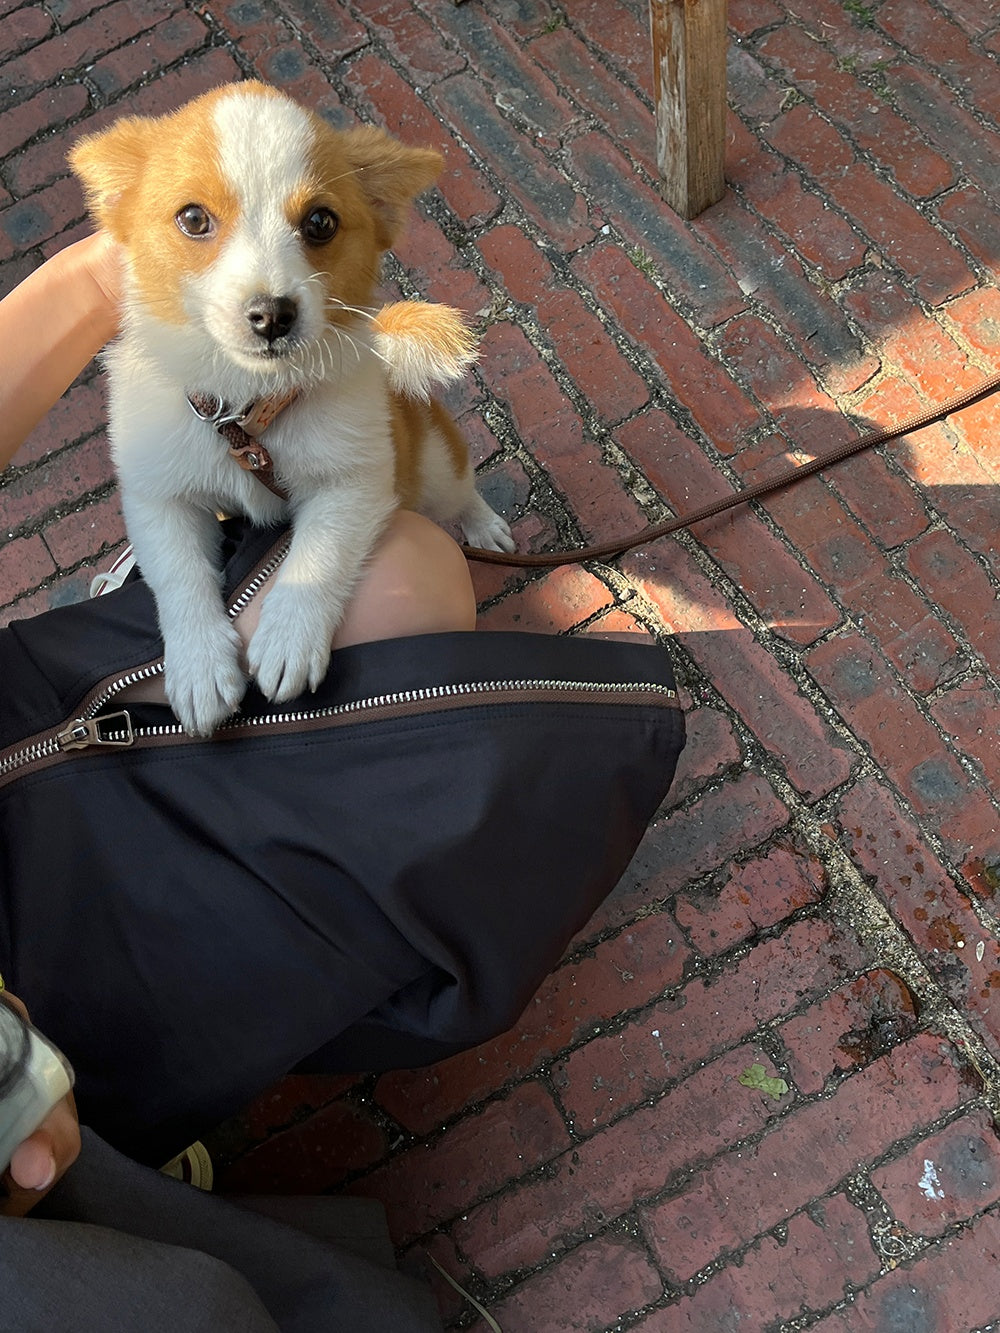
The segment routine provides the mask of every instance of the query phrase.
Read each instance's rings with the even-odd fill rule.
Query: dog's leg
[[[128,496],[122,498],[126,521],[141,572],[154,593],[165,650],[165,686],[168,699],[181,725],[191,735],[210,735],[220,723],[236,709],[245,692],[246,678],[240,664],[240,639],[225,613],[221,592],[221,572],[219,568],[220,533],[218,519],[211,513],[179,501],[155,502]]]
[[[292,545],[262,606],[259,623],[248,648],[248,665],[262,692],[273,701],[286,702],[309,688],[315,690],[327,673],[332,639],[360,578],[366,560],[396,505],[385,497],[386,488],[379,487],[375,494],[365,485],[349,486],[342,483],[334,490],[322,490],[294,505]]]

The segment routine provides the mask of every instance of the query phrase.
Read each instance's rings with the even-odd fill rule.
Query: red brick
[[[995,288],[987,288],[972,292],[947,306],[947,326],[957,329],[961,338],[971,343],[975,349],[983,354],[989,364],[1000,352],[1000,292]]]
[[[961,175],[990,193],[996,186],[997,154],[992,132],[984,128],[980,119],[962,106],[941,78],[918,68],[914,61],[894,61],[885,72],[888,87],[902,113],[919,124],[925,137],[953,161],[961,163]],[[993,109],[985,108],[987,117],[1000,109],[1000,102],[995,87],[995,67],[994,62],[971,60],[969,74],[962,72],[963,95],[975,72],[989,83]],[[937,27],[936,44],[957,31],[946,23]]]
[[[711,895],[703,890],[692,890],[679,895],[674,908],[676,918],[699,953],[708,956],[721,952],[757,934],[760,930],[774,926],[802,907],[823,900],[827,887],[822,867],[816,860],[783,846],[777,846],[763,856],[734,867],[717,894]]]
[[[947,159],[930,147],[915,125],[905,120],[852,73],[845,72],[830,51],[797,26],[783,25],[763,39],[758,48],[768,61],[777,64],[798,89],[817,102],[852,140],[875,156],[904,190],[921,199],[948,189],[955,181],[955,169]],[[879,54],[883,62],[895,54],[887,42]],[[869,62],[874,65],[877,53],[871,51]]]
[[[796,1084],[803,1093],[810,1095],[820,1092],[832,1075],[848,1072],[873,1060],[912,1035],[916,1025],[917,1006],[905,983],[888,969],[876,969],[842,986],[803,1013],[784,1022],[777,1031],[788,1053],[791,1072]]]
[[[39,461],[69,445],[78,443],[102,430],[106,422],[107,412],[103,379],[95,376],[87,381],[74,384],[50,410],[22,445],[15,458],[19,467]]]
[[[871,880],[874,890],[914,941],[925,962],[953,1004],[961,1008],[996,1051],[1000,1049],[1000,1008],[995,1002],[1000,989],[1000,946],[990,930],[985,929],[969,902],[927,844],[919,829],[902,813],[885,790],[866,780],[844,795],[837,812],[843,841],[853,860]],[[978,958],[978,944],[983,943],[983,958]]]
[[[678,805],[739,761],[742,754],[730,719],[720,711],[707,707],[685,708],[686,743],[679,760],[667,805]]]
[[[615,1325],[619,1319],[659,1298],[663,1290],[662,1280],[640,1245],[625,1237],[605,1237],[581,1246],[557,1263],[549,1266],[517,1287],[490,1311],[506,1333],[561,1333],[569,1327],[596,1329]],[[567,1311],[571,1308],[586,1310],[586,1324],[566,1325]],[[477,1323],[476,1330],[486,1327]]]
[[[649,401],[648,386],[620,354],[602,322],[586,308],[580,297],[555,276],[551,266],[521,229],[502,227],[488,233],[479,246],[487,263],[497,271],[514,299],[533,308],[535,319],[583,395],[591,400],[598,414],[610,421],[618,421]]]
[[[848,1079],[829,1099],[798,1107],[752,1147],[732,1152],[705,1168],[680,1194],[643,1212],[643,1226],[658,1259],[671,1280],[686,1281],[722,1253],[736,1248],[763,1233],[832,1188],[859,1163],[876,1158],[896,1142],[963,1103],[969,1096],[949,1051],[938,1038],[928,1035],[914,1038]],[[898,1097],[898,1085],[904,1078],[910,1094],[905,1100]]]
[[[853,152],[817,114],[804,106],[796,106],[768,128],[768,136],[776,148],[798,161],[848,214],[858,220],[858,225],[915,281],[924,299],[935,305],[975,285],[975,279],[958,250],[900,198],[866,166],[853,161]]]
[[[750,293],[758,304],[769,309],[804,362],[823,378],[832,394],[853,393],[881,368],[878,358],[866,349],[830,296],[808,279],[801,265],[754,214],[734,208],[709,211],[700,230],[738,280],[743,291]],[[768,283],[759,282],[762,271],[771,275]]]
[[[14,530],[30,521],[37,521],[42,513],[59,505],[74,504],[90,492],[107,485],[114,479],[106,446],[102,439],[92,439],[66,449],[45,464],[10,479],[0,493],[0,517],[8,530]]]
[[[627,879],[638,881],[644,897],[667,897],[685,884],[722,864],[739,849],[758,843],[784,824],[788,816],[786,808],[763,777],[754,773],[742,773],[704,794],[694,805],[670,812],[650,827],[629,870]]]
[[[52,18],[38,6],[27,5],[0,18],[0,61],[13,57],[34,44],[43,40],[53,32],[54,26]]]
[[[467,225],[483,225],[501,209],[502,202],[479,167],[464,148],[446,131],[415,92],[389,65],[372,55],[365,55],[351,66],[346,82],[374,113],[372,119],[406,142],[432,147],[444,155],[444,166],[437,184],[447,203]]]
[[[712,328],[746,307],[746,302],[734,277],[702,241],[669,209],[665,208],[661,197],[640,180],[628,160],[602,135],[593,133],[574,140],[569,150],[572,168],[581,184],[622,234],[627,245],[635,248],[645,265],[654,267],[668,292],[691,305],[701,323]]]
[[[0,626],[5,626],[15,620],[26,619],[42,613],[54,607],[78,602],[88,597],[92,575],[92,571],[78,571],[52,580],[42,589],[0,610]]]
[[[255,1192],[279,1195],[314,1194],[339,1186],[347,1176],[379,1161],[386,1153],[387,1143],[384,1131],[365,1109],[337,1099],[325,1105],[300,1124],[271,1136],[242,1156],[224,1172],[221,1183],[227,1194]]]
[[[920,712],[911,696],[895,681],[882,653],[853,633],[827,642],[808,654],[808,667],[856,736],[868,746],[877,763],[902,790],[920,814],[927,818],[958,857],[964,857],[977,838],[993,822],[983,795],[971,791],[957,760],[941,749],[935,729]]]
[[[738,961],[709,983],[696,979],[638,1015],[617,1032],[596,1036],[565,1059],[552,1073],[563,1102],[581,1132],[656,1094],[702,1059],[750,1037],[758,1023],[770,1022],[833,984],[848,955],[862,965],[863,954],[855,941],[813,920],[791,924],[780,937],[759,943],[751,957]],[[777,971],[772,977],[767,970],[772,964]]]
[[[880,1262],[873,1249],[863,1214],[851,1205],[845,1197],[837,1193],[789,1220],[786,1236],[779,1240],[767,1235],[742,1256],[738,1267],[727,1266],[697,1288],[690,1296],[652,1314],[635,1326],[636,1333],[704,1333],[744,1324],[753,1328],[762,1318],[791,1320],[841,1300],[850,1287],[859,1287],[878,1275]]]
[[[125,532],[119,497],[117,492],[52,522],[46,526],[44,534],[45,543],[59,569],[68,569],[83,561],[89,562],[125,539]]]
[[[865,255],[864,243],[844,218],[829,208],[822,196],[804,189],[801,179],[776,154],[763,151],[758,140],[739,119],[731,117],[728,124],[729,134],[726,159],[726,178],[758,212],[786,235],[801,255],[819,270],[827,281],[837,281],[859,266]]]
[[[488,381],[496,385],[497,398],[507,401],[520,438],[530,441],[533,458],[547,470],[554,484],[568,497],[586,540],[605,540],[618,534],[629,535],[645,527],[647,521],[623,483],[617,468],[606,463],[599,446],[587,439],[575,405],[556,383],[547,367],[519,330],[509,324],[490,327],[482,340],[482,359]]]
[[[810,1333],[888,1333],[889,1329],[907,1333],[942,1333],[946,1330],[969,1330],[994,1321],[998,1310],[996,1284],[983,1278],[995,1272],[1000,1259],[1000,1216],[989,1212],[947,1240],[931,1247],[914,1261],[887,1274],[853,1297],[849,1307],[814,1324]]]
[[[909,588],[903,580],[874,568],[867,581],[856,586],[846,603],[855,614],[856,622],[871,635],[875,635],[887,656],[913,691],[923,694],[935,689],[963,671],[966,661],[961,648],[940,619],[938,613]]]
[[[417,12],[404,0],[368,0],[364,7],[363,18],[365,23],[385,45],[395,61],[404,66],[411,82],[419,86],[461,70],[464,63],[458,51],[445,44],[436,30],[425,16]]]
[[[190,55],[204,45],[210,34],[198,16],[183,9],[155,25],[133,42],[108,53],[94,62],[89,71],[89,76],[105,98],[112,98],[145,77],[153,70]]]
[[[524,45],[515,32],[510,32],[500,13],[494,15],[495,6],[471,5],[457,10],[447,5],[440,24],[452,39],[460,42],[467,64],[479,74],[489,98],[519,130],[525,142],[540,143],[549,148],[560,145],[573,116],[573,109],[541,68],[525,55]]]
[[[989,790],[1000,791],[1000,749],[996,745],[994,732],[995,720],[1000,714],[1000,690],[985,678],[979,676],[963,681],[937,699],[931,710],[935,719],[945,730],[960,750],[976,761],[980,768],[983,782]]]
[[[1000,209],[975,186],[966,186],[951,193],[937,203],[937,213],[944,224],[956,233],[958,238],[982,264],[991,267],[996,263],[995,240],[1000,222]]]
[[[938,1237],[955,1223],[968,1221],[1000,1199],[1000,1152],[995,1125],[986,1111],[980,1110],[970,1112],[910,1148],[903,1156],[881,1166],[871,1173],[872,1182],[896,1218],[910,1231],[918,1235]]]
[[[490,1103],[484,1110],[467,1117],[428,1144],[421,1144],[402,1152],[349,1188],[352,1193],[381,1198],[386,1206],[391,1231],[397,1243],[423,1233],[473,1206],[476,1202],[552,1159],[566,1148],[570,1138],[548,1092],[539,1083],[526,1083],[504,1098]]]
[[[677,631],[682,645],[770,753],[780,757],[794,786],[805,795],[818,795],[835,787],[850,773],[854,760],[812,704],[796,689],[791,678],[745,628],[727,614],[717,592],[692,565],[683,563],[677,549],[648,547],[643,553],[627,557],[622,567],[658,609],[669,627]]]
[[[467,1106],[513,1080],[524,1078],[622,1013],[635,1008],[680,982],[689,955],[669,914],[659,912],[638,921],[614,938],[598,944],[591,954],[560,966],[543,984],[516,1025],[501,1037],[425,1070],[405,1071],[384,1075],[377,1084],[376,1101],[412,1133],[427,1133]]]
[[[489,291],[452,245],[447,242],[438,225],[416,211],[410,215],[403,236],[397,240],[393,252],[416,282],[419,294],[422,298],[452,305],[470,317],[490,307]],[[484,373],[489,376],[489,364],[484,363]]]
[[[595,230],[584,196],[576,192],[529,138],[519,132],[502,114],[487,89],[464,73],[433,86],[428,94],[441,117],[451,123],[482,160],[517,161],[517,171],[506,175],[505,184],[529,217],[551,234],[554,239],[568,248],[575,248],[592,238]]]
[[[776,424],[793,439],[799,438],[804,413],[827,414],[835,412],[835,404],[817,385],[804,362],[791,352],[767,324],[757,317],[748,315],[730,321],[715,342],[715,349],[732,376],[767,407]]]
[[[979,564],[945,531],[939,530],[925,535],[908,548],[908,568],[926,590],[929,596],[962,625],[973,648],[994,673],[1000,672],[1000,645],[996,631],[996,610],[997,594],[990,580]]]
[[[809,643],[839,623],[841,616],[825,592],[802,565],[749,509],[696,525],[696,536],[708,552],[717,560],[769,624],[780,635],[797,643]],[[617,441],[678,515],[687,513],[712,499],[726,497],[733,488],[688,437],[682,435],[665,412],[654,409],[641,414],[616,432]]]
[[[4,606],[35,588],[55,571],[55,564],[40,537],[32,536],[0,544],[0,600]]]
[[[137,36],[165,17],[162,5],[158,10],[151,0],[115,0],[90,16],[88,22],[64,27],[59,33],[33,47],[15,60],[8,62],[0,71],[0,86],[17,88],[22,95],[26,89],[55,81],[67,72],[91,64],[106,52]]]
[[[594,1134],[549,1164],[549,1169],[514,1191],[485,1203],[457,1223],[452,1232],[462,1251],[474,1259],[476,1267],[490,1277],[539,1263],[553,1251],[604,1227],[631,1209],[634,1200],[657,1195],[679,1171],[759,1132],[777,1112],[780,1104],[739,1084],[739,1075],[754,1062],[770,1067],[767,1057],[750,1044],[703,1065],[655,1103]]]
[[[66,84],[49,89],[15,105],[0,116],[0,141],[11,154],[29,140],[78,115],[87,108],[89,100],[86,88],[79,84]],[[12,180],[11,185],[23,191],[25,182]]]
[[[83,216],[84,209],[79,188],[75,182],[67,178],[14,203],[0,214],[0,258],[6,258],[36,247],[58,235],[68,224]]]
[[[485,630],[526,630],[549,633],[561,633],[580,624],[610,604],[613,599],[608,589],[593,576],[577,565],[557,569],[530,583],[522,590],[506,597],[499,603],[479,616],[478,627]]]
[[[553,78],[572,100],[604,127],[614,140],[641,164],[648,174],[655,177],[657,173],[655,136],[648,107],[625,85],[599,61],[595,61],[590,50],[565,26],[552,31],[544,32],[531,44],[530,54]]]
[[[645,24],[623,0],[574,0],[572,8],[567,16],[571,27],[577,30],[587,43],[595,46],[609,55],[614,63],[627,72],[631,82],[651,99],[653,91],[653,75],[649,49],[649,36]]]
[[[720,453],[727,454],[735,450],[760,423],[760,414],[748,401],[742,391],[657,289],[617,245],[602,243],[579,252],[572,261],[574,272],[593,292],[603,308],[613,312],[622,331],[656,362],[662,381],[683,411],[689,414]]]
[[[296,31],[303,33],[318,49],[324,60],[341,60],[368,43],[369,38],[365,28],[350,15],[345,6],[325,4],[316,0],[282,0],[282,11],[292,23]],[[234,37],[242,37],[246,24],[246,6],[238,4],[229,7]]]

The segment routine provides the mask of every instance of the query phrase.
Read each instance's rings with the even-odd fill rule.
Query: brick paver
[[[616,562],[535,573],[476,568],[483,627],[576,633],[625,628],[673,647],[691,725],[676,785],[623,880],[507,1035],[427,1070],[281,1082],[226,1127],[216,1145],[223,1184],[238,1190],[346,1190],[384,1200],[404,1268],[433,1281],[448,1326],[486,1328],[428,1265],[433,1254],[513,1333],[752,1329],[761,1333],[972,1333],[1000,1321],[1000,1019],[998,721],[1000,706],[1000,398],[825,475]],[[664,207],[656,183],[646,0],[170,0],[6,0],[0,13],[0,292],[86,227],[81,197],[64,164],[71,141],[125,113],[156,114],[221,81],[256,75],[284,87],[340,126],[366,120],[443,151],[446,167],[387,266],[386,291],[453,302],[480,324],[483,359],[454,395],[487,493],[508,514],[522,548],[610,537],[729,491],[869,426],[891,422],[978,380],[1000,361],[1000,10],[989,0],[731,0],[726,197],[690,224]],[[22,450],[0,487],[0,617],[4,622],[80,596],[125,535],[105,441],[103,386],[91,367]]]

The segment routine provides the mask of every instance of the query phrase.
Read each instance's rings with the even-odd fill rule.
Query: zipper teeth
[[[228,607],[227,612],[230,619],[235,619],[250,602],[263,585],[267,582],[285,558],[291,545],[291,536],[286,536],[274,550],[252,580],[246,585],[241,593]]]
[[[239,716],[222,723],[217,730],[252,729],[279,724],[295,724],[325,719],[384,708],[447,698],[474,696],[485,693],[503,693],[531,691],[581,691],[611,695],[638,692],[655,694],[667,699],[676,698],[676,692],[668,687],[656,684],[638,683],[589,682],[541,679],[478,682],[430,687],[375,696],[319,709],[245,717]],[[178,723],[134,728],[134,736],[148,738],[186,734]]]
[[[275,548],[256,574],[227,608],[227,614],[230,619],[235,619],[276,571],[288,553],[291,541],[288,536]],[[80,720],[89,721],[121,690],[163,674],[165,665],[160,661],[117,678],[92,700],[80,716]],[[0,769],[0,774],[10,771],[6,766]]]
[[[607,695],[619,695],[638,692],[670,699],[676,699],[676,692],[669,687],[653,683],[594,682],[551,679],[526,679],[463,683],[430,687],[373,696],[319,709],[248,717],[238,716],[222,724],[218,730],[258,729],[267,726],[318,721],[385,708],[457,697],[474,697],[482,694],[568,691]],[[61,748],[55,735],[8,756],[0,767],[0,778],[5,778],[23,767],[61,753]],[[133,728],[134,737],[143,739],[186,735],[179,723]],[[130,684],[157,674],[162,667],[151,667],[122,678],[121,684]],[[95,711],[89,708],[87,718],[79,720],[90,720]],[[113,740],[118,733],[109,732],[108,739]]]

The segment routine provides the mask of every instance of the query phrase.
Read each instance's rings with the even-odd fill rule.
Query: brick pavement
[[[673,644],[692,730],[676,786],[626,876],[508,1035],[429,1070],[331,1080],[285,1079],[216,1136],[229,1188],[350,1191],[384,1198],[404,1266],[433,1280],[450,1323],[485,1328],[428,1264],[431,1254],[487,1305],[506,1333],[570,1330],[969,1333],[1000,1321],[1000,1157],[993,1115],[1000,1107],[1000,828],[997,789],[1000,402],[994,400],[756,506],[614,563],[533,575],[477,569],[483,625],[577,633],[624,627]],[[72,138],[125,112],[158,112],[220,81],[253,74],[288,88],[338,124],[364,118],[443,150],[447,166],[387,269],[387,290],[455,302],[480,321],[483,363],[455,395],[489,494],[527,547],[611,536],[763,475],[784,460],[928,405],[996,368],[1000,346],[1000,12],[990,0],[732,0],[726,197],[694,223],[679,222],[657,198],[643,0],[220,0],[213,5],[175,0],[4,0],[0,16],[0,291],[86,226],[63,160]],[[124,536],[104,442],[101,382],[89,371],[27,445],[0,490],[4,619],[78,597]]]

